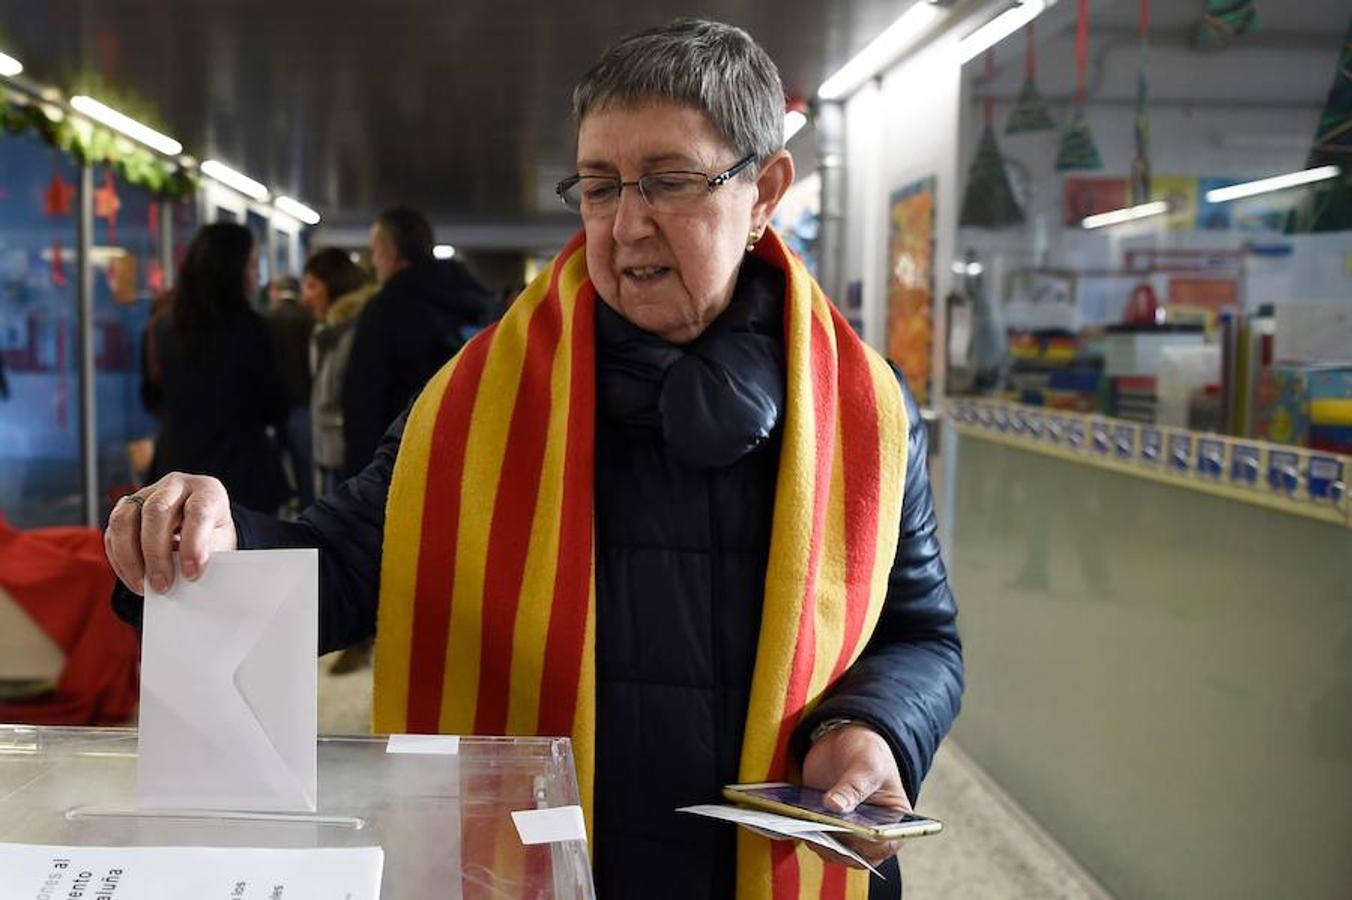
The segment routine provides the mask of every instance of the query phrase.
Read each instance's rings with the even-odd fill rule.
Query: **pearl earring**
[[[746,247],[746,251],[749,252],[753,251],[756,244],[762,235],[758,232],[754,230],[749,233],[749,241]]]

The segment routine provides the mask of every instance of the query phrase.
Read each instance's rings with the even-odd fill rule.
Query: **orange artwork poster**
[[[935,178],[928,177],[895,192],[889,207],[889,241],[887,291],[887,355],[900,366],[919,404],[927,404],[931,369],[934,270],[934,222]]]

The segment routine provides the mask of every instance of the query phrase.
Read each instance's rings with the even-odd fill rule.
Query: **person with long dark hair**
[[[169,314],[158,318],[154,332],[157,373],[163,395],[163,422],[149,479],[154,480],[172,471],[209,472],[230,487],[231,497],[245,507],[274,513],[290,494],[277,447],[267,430],[285,426],[289,407],[287,390],[276,364],[269,336],[262,318],[250,308],[248,298],[258,283],[257,251],[249,229],[234,223],[213,223],[198,230],[182,265]]]

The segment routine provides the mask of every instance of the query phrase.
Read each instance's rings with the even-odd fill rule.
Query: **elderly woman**
[[[923,426],[898,373],[859,340],[767,223],[794,176],[782,139],[783,91],[773,62],[743,31],[716,22],[680,21],[623,40],[610,49],[574,90],[578,171],[557,187],[584,227],[497,325],[472,340],[389,430],[373,464],[289,525],[233,506],[217,480],[171,475],[117,508],[108,531],[109,557],[130,591],[169,585],[171,532],[180,527],[183,577],[197,578],[215,549],[304,545],[321,548],[321,650],[378,635],[374,725],[378,731],[572,735],[601,898],[869,896],[870,878],[796,847],[674,812],[679,806],[716,800],[727,782],[799,778],[828,792],[828,803],[844,811],[863,801],[908,808],[958,707],[963,677],[954,606],[936,541]],[[872,882],[873,896],[898,896],[895,845],[860,844],[890,875]]]

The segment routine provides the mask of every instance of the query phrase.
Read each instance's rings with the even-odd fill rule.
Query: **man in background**
[[[361,470],[371,461],[381,436],[435,372],[451,358],[490,318],[494,299],[460,261],[435,259],[433,230],[424,215],[405,207],[385,211],[374,223],[370,239],[371,257],[381,289],[365,306],[358,322],[343,387],[344,433],[349,476]]]

